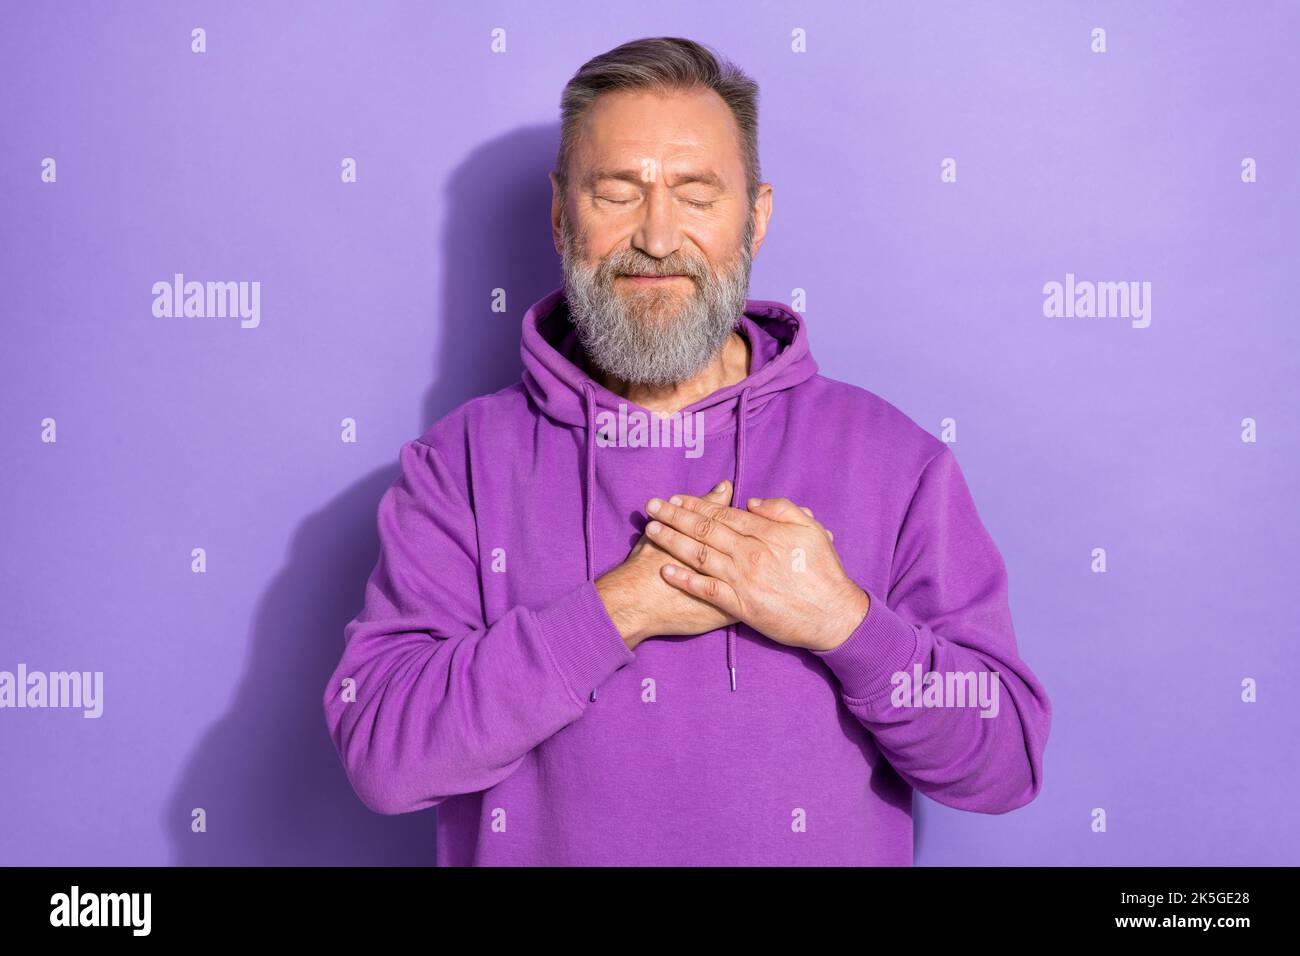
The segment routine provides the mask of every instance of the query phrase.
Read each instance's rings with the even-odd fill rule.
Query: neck
[[[691,379],[663,386],[629,383],[609,374],[589,369],[589,373],[610,391],[650,411],[662,414],[672,414],[717,391],[737,383],[748,377],[751,357],[749,343],[745,336],[733,331],[716,357]]]

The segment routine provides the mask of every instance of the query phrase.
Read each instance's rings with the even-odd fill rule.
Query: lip
[[[619,277],[637,284],[657,284],[669,282],[678,279],[683,279],[688,278],[685,274],[666,275],[662,276],[652,275],[645,276],[625,274]]]

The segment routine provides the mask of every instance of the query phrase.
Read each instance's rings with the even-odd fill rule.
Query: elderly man
[[[779,302],[747,299],[750,269],[772,216],[772,187],[758,176],[756,84],[703,46],[677,37],[632,41],[587,62],[565,87],[551,222],[565,282],[524,315],[521,382],[460,406],[400,449],[400,475],[378,505],[381,552],[323,700],[327,723],[351,784],[368,808],[390,815],[437,806],[438,865],[911,865],[913,789],[953,808],[1000,814],[1029,803],[1040,790],[1051,703],[1015,645],[1004,562],[981,521],[951,449],[871,391],[818,375],[803,318]]]

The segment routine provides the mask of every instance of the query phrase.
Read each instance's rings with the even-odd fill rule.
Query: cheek
[[[611,217],[593,216],[584,224],[587,256],[594,262],[600,262],[629,246],[632,230],[627,224],[612,221]]]
[[[688,236],[697,249],[697,255],[701,255],[711,267],[730,262],[734,260],[739,249],[743,231],[743,223],[735,227],[731,222],[709,221],[692,225],[687,231]]]

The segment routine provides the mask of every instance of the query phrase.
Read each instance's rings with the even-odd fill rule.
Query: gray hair
[[[565,85],[561,100],[561,132],[556,171],[560,193],[565,194],[568,166],[581,120],[595,99],[602,93],[617,90],[687,91],[702,88],[714,90],[731,110],[739,129],[742,158],[747,172],[747,202],[751,208],[757,197],[760,180],[758,148],[758,85],[738,67],[701,43],[679,37],[655,37],[629,41],[586,62]]]

